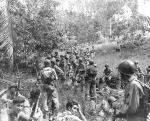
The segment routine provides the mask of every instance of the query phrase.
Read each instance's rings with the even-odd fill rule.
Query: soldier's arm
[[[59,74],[63,75],[64,73],[62,69],[60,67],[56,66],[55,65],[55,69],[58,73],[59,71]]]
[[[5,94],[1,97],[1,101],[4,102],[8,102],[12,103],[14,101],[12,100],[7,98],[7,94]]]
[[[58,80],[58,78],[57,74],[55,70],[53,70],[54,75],[56,80]]]
[[[140,90],[138,86],[134,84],[132,84],[131,87],[133,89],[130,89],[130,93],[131,91],[129,98],[129,106],[127,110],[127,113],[131,113],[132,114],[133,113],[134,114],[138,109],[140,105],[140,99],[141,95]]]
[[[84,115],[81,110],[81,107],[78,103],[78,111],[80,115],[82,121],[87,121],[86,117]]]

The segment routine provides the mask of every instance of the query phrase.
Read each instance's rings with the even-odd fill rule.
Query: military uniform
[[[42,108],[45,113],[45,111],[47,112],[49,110],[48,105],[48,101],[52,101],[52,111],[53,113],[55,109],[56,111],[59,107],[58,93],[56,87],[57,82],[56,82],[58,79],[58,77],[54,69],[50,67],[45,67],[41,72],[41,78],[43,85],[44,83],[43,88],[43,90],[41,95],[43,96],[42,98],[42,102],[43,108]]]
[[[85,80],[86,88],[86,92],[88,95],[89,93],[91,97],[96,97],[96,83],[97,69],[94,65],[94,62],[90,62],[89,64],[91,64],[87,67],[86,72],[86,76]]]
[[[136,66],[134,62],[130,60],[126,60],[119,64],[118,69],[120,76],[123,81],[128,81],[128,82],[125,88],[124,102],[123,106],[121,110],[121,113],[116,115],[116,116],[121,117],[123,117],[127,119],[127,121],[146,121],[147,119],[147,110],[144,97],[144,91],[140,81],[138,80],[136,74],[135,76],[136,70]]]
[[[122,109],[122,112],[127,114],[127,121],[146,121],[145,116],[143,115],[144,111],[143,113],[144,110],[142,106],[141,105],[141,101],[144,93],[141,85],[137,80],[136,82],[137,78],[133,76],[129,79],[129,82],[126,87],[125,90],[125,96],[124,105]]]
[[[23,121],[28,121],[30,118],[31,109],[30,108],[30,104],[27,98],[18,93],[15,93],[17,94],[13,96],[9,93],[9,89],[7,92],[2,95],[1,100],[4,103],[1,103],[7,107],[3,107],[4,111],[5,109],[9,109],[9,113],[7,112],[8,114],[6,118],[7,118],[11,121],[16,121],[16,120],[20,121],[20,119],[25,120]],[[7,120],[8,119],[4,120],[7,121]],[[2,118],[1,120],[3,121]]]
[[[76,75],[77,78],[78,76],[78,82],[79,82],[81,86],[81,90],[83,91],[84,90],[85,80],[85,69],[86,71],[85,66],[82,62],[79,62],[79,66],[78,64],[77,69],[75,76]]]
[[[74,115],[69,111],[66,111],[58,113],[56,117],[52,117],[54,118],[51,120],[56,121],[82,121],[82,120],[78,118],[78,117]]]

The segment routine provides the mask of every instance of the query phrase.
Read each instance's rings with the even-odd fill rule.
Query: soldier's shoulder
[[[142,84],[141,86],[142,81],[140,84],[140,80],[136,79],[134,79],[131,83],[132,86],[135,86],[142,89]]]

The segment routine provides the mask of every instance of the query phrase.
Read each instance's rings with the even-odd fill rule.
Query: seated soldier
[[[105,95],[103,100],[98,104],[97,105],[96,107],[98,115],[97,118],[97,120],[102,121],[112,121],[113,114],[114,112],[114,108],[113,108],[115,104],[116,99],[114,97],[110,96],[109,97],[106,95]]]
[[[104,74],[103,79],[104,81],[109,80],[111,79],[111,75],[110,75],[112,71],[110,70],[112,69],[110,69],[108,64],[106,64],[105,67],[103,74]]]
[[[52,120],[57,121],[87,121],[81,110],[81,109],[80,105],[76,102],[72,101],[68,101],[66,105],[66,110],[62,112],[59,112],[56,117],[53,117]],[[77,117],[78,113],[79,115],[81,118],[81,120],[78,116]]]
[[[84,113],[87,119],[91,118],[90,117],[95,115],[96,113],[96,104],[93,98],[91,98],[89,94],[86,94],[85,97],[84,112]]]

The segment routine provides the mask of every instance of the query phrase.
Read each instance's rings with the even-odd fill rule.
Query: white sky
[[[57,0],[55,1],[59,1],[61,5],[60,5],[59,9],[64,10],[69,10],[71,8],[73,8],[71,9],[77,12],[78,10],[78,2],[77,1],[79,0]],[[146,16],[149,16],[150,18],[150,0],[138,0],[138,12]],[[18,0],[23,4],[25,4],[25,1],[27,0]],[[88,2],[92,0],[82,0],[83,3],[82,4],[85,2]],[[70,6],[70,3],[72,3],[72,6]]]
[[[146,16],[149,16],[150,18],[150,0],[138,0],[138,12]],[[75,8],[74,9],[76,8],[76,2],[75,1],[77,0],[58,0],[56,1],[60,1],[61,5],[61,7],[60,8],[64,10],[68,10],[70,8],[70,4],[68,3],[74,3],[75,7],[74,5]],[[90,0],[82,0],[87,2],[88,1],[89,3]]]
[[[144,0],[138,0],[138,6],[139,4],[138,11],[138,12],[146,16],[149,16],[150,18],[150,0],[145,0],[145,3]]]

